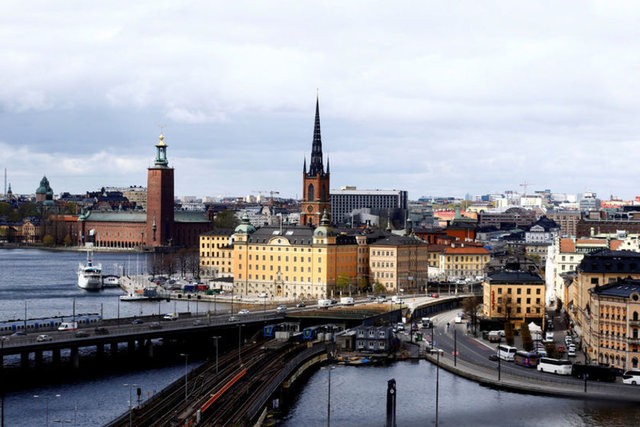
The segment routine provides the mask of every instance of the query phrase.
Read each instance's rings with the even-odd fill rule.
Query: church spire
[[[315,119],[313,140],[312,149],[311,162],[309,171],[309,175],[313,176],[320,175],[324,175],[323,157],[322,150],[321,130],[320,126],[319,105],[319,97],[316,101],[316,106]]]

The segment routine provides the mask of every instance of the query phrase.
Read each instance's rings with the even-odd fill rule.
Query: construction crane
[[[522,187],[523,187],[523,197],[526,197],[527,193],[527,189],[530,185],[534,185],[525,181],[525,182],[519,185]]]

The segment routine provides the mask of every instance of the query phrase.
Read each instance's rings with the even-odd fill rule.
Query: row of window
[[[502,297],[498,297],[497,302],[498,304],[502,304],[503,300],[503,298]],[[516,304],[520,304],[522,303],[522,299],[520,298],[516,298]],[[512,303],[512,298],[507,298],[506,301],[507,305]],[[540,298],[536,298],[535,300],[535,304],[539,304],[541,303],[541,299]],[[526,304],[531,304],[531,298],[526,298]]]
[[[541,314],[541,310],[540,307],[536,307],[533,311],[531,307],[526,307],[526,313],[529,314],[533,313],[540,314]],[[522,313],[522,310],[520,306],[516,307],[516,313]],[[502,307],[497,307],[497,313],[502,313]]]
[[[522,288],[518,287],[517,289],[516,287],[516,294],[518,295],[522,294]],[[541,292],[541,288],[537,288],[535,294],[540,296]],[[527,288],[526,289],[526,294],[529,295],[531,294],[531,288],[529,287]],[[503,293],[503,291],[502,293],[503,288],[499,287],[497,289],[499,295]],[[508,288],[507,289],[507,294],[511,294],[512,292],[512,288],[510,287]]]

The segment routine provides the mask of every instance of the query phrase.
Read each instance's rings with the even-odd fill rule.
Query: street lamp
[[[328,386],[327,407],[327,427],[330,427],[331,405],[330,407],[331,401],[331,371],[336,368],[333,366],[326,366],[328,367],[324,367],[321,369],[326,369],[328,374]]]
[[[179,355],[185,358],[185,403],[187,402],[188,398],[188,353],[182,353]]]
[[[49,402],[50,398],[49,396],[45,396],[44,398],[46,403],[46,421],[45,426],[48,427],[49,425]],[[38,398],[41,396],[37,395],[33,395],[34,398]],[[56,394],[55,397],[58,398],[60,397],[60,394]]]
[[[242,364],[241,359],[241,330],[243,325],[244,327],[244,324],[238,324],[239,329],[238,342],[238,360],[240,365]]]
[[[218,340],[222,337],[218,336],[214,336],[212,337],[215,341],[215,347],[216,351],[215,356],[215,360],[216,374],[218,374]]]
[[[132,399],[132,387],[138,386],[135,384],[130,383],[128,384],[123,384],[124,387],[128,387],[129,389],[129,427],[133,426],[132,419],[132,406],[133,408]]]

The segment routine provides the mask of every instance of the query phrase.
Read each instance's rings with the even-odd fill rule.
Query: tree
[[[215,215],[213,223],[215,228],[220,229],[234,229],[240,223],[238,219],[235,215],[235,211],[228,209],[220,212]]]
[[[53,246],[55,241],[54,242],[54,237],[50,234],[46,234],[43,238],[43,244],[46,246]]]
[[[520,333],[520,335],[522,340],[523,348],[525,351],[529,351],[533,350],[533,342],[531,334],[528,326],[524,321],[521,326]]]
[[[63,241],[64,245],[68,247],[69,245],[70,247],[72,243],[72,239],[70,235],[71,234],[66,234]]]
[[[357,283],[358,291],[363,292],[370,288],[368,280],[366,276],[362,276],[358,279]]]
[[[374,293],[379,294],[384,294],[386,291],[386,287],[378,281],[377,280],[374,284]]]
[[[513,346],[514,342],[514,332],[512,323],[510,321],[506,321],[508,322],[505,322],[504,327],[505,339],[508,345]]]
[[[351,282],[351,281],[350,277],[346,274],[344,273],[340,273],[336,279],[336,287],[338,291],[339,291],[341,295],[349,286]]]
[[[463,311],[470,319],[473,330],[474,335],[477,334],[477,326],[480,309],[482,302],[482,298],[478,296],[466,297],[462,302]]]

